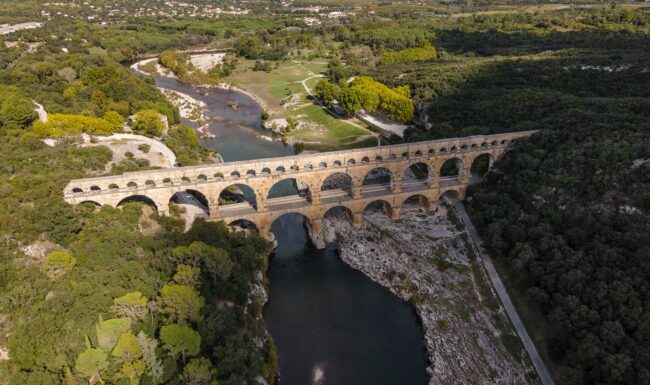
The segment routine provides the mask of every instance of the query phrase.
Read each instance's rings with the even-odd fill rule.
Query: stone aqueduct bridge
[[[376,201],[383,201],[384,209],[394,220],[399,219],[401,205],[408,199],[417,196],[424,207],[431,210],[443,194],[450,193],[460,199],[464,198],[471,176],[470,170],[477,157],[487,153],[490,165],[504,154],[516,139],[532,135],[536,131],[474,136],[379,147],[233,162],[126,173],[122,175],[73,180],[64,189],[65,200],[72,205],[86,202],[117,207],[123,202],[135,199],[143,199],[155,205],[160,214],[168,213],[171,198],[177,193],[185,191],[200,197],[209,220],[222,220],[229,224],[243,220],[253,222],[262,236],[272,240],[271,226],[275,219],[287,213],[301,213],[307,218],[312,237],[320,232],[322,219],[329,210],[341,206],[347,209],[355,226],[361,226],[363,214],[367,206]],[[254,192],[255,198],[245,202],[219,206],[219,195],[231,185],[248,185]],[[309,187],[297,194],[281,197],[268,197],[273,185],[290,178],[300,186]],[[390,183],[369,184],[366,176],[376,169],[384,169],[384,177],[390,174]],[[347,187],[328,189],[322,184],[338,173],[350,181]],[[458,176],[441,177],[442,164],[449,161],[457,162]],[[427,170],[426,178],[405,178],[408,169],[414,165]]]

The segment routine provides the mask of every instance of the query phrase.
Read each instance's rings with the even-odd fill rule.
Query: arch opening
[[[432,203],[430,199],[425,196],[421,194],[414,194],[405,200],[401,207],[403,209],[409,209],[422,208],[428,211],[432,209]]]
[[[255,206],[256,202],[256,195],[254,190],[249,186],[245,184],[233,184],[226,187],[221,191],[219,195],[218,202],[219,206],[225,206],[242,203],[247,203],[252,206]]]
[[[382,194],[386,192],[386,190],[391,190],[393,185],[393,181],[394,179],[391,171],[384,167],[378,167],[369,171],[364,177],[362,184],[362,195],[366,196],[371,195],[374,193],[378,193]]]
[[[132,203],[141,203],[151,207],[155,210],[154,211],[158,212],[159,208],[157,204],[150,198],[146,196],[142,195],[132,195],[121,200],[115,207],[119,207],[125,204]]]
[[[440,195],[439,200],[440,201],[444,200],[445,197],[449,197],[454,199],[457,200],[462,200],[462,193],[456,190],[447,190]]]
[[[294,178],[288,178],[277,182],[270,188],[267,197],[269,199],[280,198],[292,196],[296,196],[308,199],[308,201],[311,197],[311,193],[308,185],[304,183],[300,182]]]
[[[72,191],[74,193],[82,193],[83,191],[83,189],[79,188],[73,188]]]
[[[383,213],[389,217],[392,217],[392,207],[390,203],[384,200],[376,200],[367,204],[364,210],[364,216],[373,214],[378,213]]]
[[[96,186],[91,186],[90,189],[92,191],[101,191],[101,188],[100,187],[95,185]]]
[[[462,167],[462,161],[457,158],[453,158],[446,160],[443,164],[440,169],[440,177],[443,178],[460,177],[460,171]]]
[[[349,174],[342,172],[336,172],[331,174],[325,179],[321,185],[320,190],[322,192],[320,195],[321,202],[331,203],[343,199],[347,199],[352,196],[353,186],[353,179]]]
[[[348,223],[352,223],[352,217],[353,219],[352,211],[348,207],[342,206],[336,206],[329,209],[324,213],[323,218],[330,221],[347,221]]]
[[[249,220],[243,219],[238,219],[240,220],[236,220],[229,223],[228,226],[233,228],[237,230],[237,231],[252,232],[258,233],[259,231],[257,225],[253,222]]]
[[[482,154],[477,156],[473,161],[470,169],[472,176],[484,177],[490,171],[493,161],[492,154]]]
[[[430,180],[430,176],[429,167],[426,163],[421,162],[417,162],[409,166],[404,173],[403,177],[403,181],[407,182],[416,181],[422,182],[426,182]]]
[[[205,195],[199,191],[191,189],[181,191],[177,192],[171,196],[169,202],[184,210],[187,219],[209,216],[209,202]]]
[[[102,205],[95,201],[90,200],[86,200],[79,203],[80,206],[88,208],[94,211],[101,209]]]

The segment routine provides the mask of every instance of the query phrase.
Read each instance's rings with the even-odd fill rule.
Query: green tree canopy
[[[161,307],[160,309],[161,313],[166,314],[170,321],[185,325],[189,321],[198,321],[200,317],[200,311],[204,304],[204,299],[201,297],[196,289],[190,286],[171,284],[167,284],[161,289],[158,301]]]
[[[44,261],[40,269],[50,277],[54,277],[59,276],[72,269],[76,263],[76,258],[65,252],[57,251],[51,253],[46,256]]]
[[[121,334],[116,344],[111,353],[119,362],[133,361],[142,358],[142,351],[140,346],[135,335],[130,332]]]
[[[163,344],[164,348],[168,350],[171,355],[176,358],[180,355],[184,363],[187,357],[197,355],[200,349],[201,339],[199,334],[189,327],[177,324],[164,325],[160,330],[160,338]]]
[[[154,110],[149,109],[140,111],[136,114],[135,118],[132,124],[132,129],[137,133],[146,135],[159,137],[163,135],[166,128],[160,113]]]
[[[112,351],[119,339],[121,335],[130,331],[130,323],[128,319],[124,318],[115,318],[117,319],[100,320],[96,326],[96,329],[99,347],[108,352]]]
[[[184,369],[181,377],[186,385],[208,385],[217,376],[217,372],[210,360],[204,357],[191,359]]]
[[[201,272],[200,268],[189,265],[183,264],[179,264],[177,267],[177,271],[173,277],[173,281],[180,285],[195,287],[198,287]]]
[[[94,383],[96,379],[102,382],[100,373],[108,367],[108,354],[103,349],[97,348],[89,348],[78,356],[75,363],[75,368],[81,375],[87,379],[89,383]]]
[[[138,291],[130,292],[121,297],[115,298],[111,309],[114,314],[120,317],[126,317],[133,323],[144,318],[147,313],[148,298],[144,296]]]

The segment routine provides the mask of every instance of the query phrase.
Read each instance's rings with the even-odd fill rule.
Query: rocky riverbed
[[[430,364],[430,385],[501,384],[507,385],[538,384],[531,374],[533,370],[523,348],[490,288],[464,234],[464,229],[453,224],[446,207],[440,206],[435,213],[427,213],[420,206],[406,203],[403,208],[401,221],[395,222],[380,210],[365,214],[363,228],[359,230],[352,228],[344,210],[323,221],[323,242],[338,241],[340,246],[340,257],[352,267],[359,270],[403,299],[412,302],[421,320]]]

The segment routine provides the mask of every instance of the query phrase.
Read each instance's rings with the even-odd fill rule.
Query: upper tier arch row
[[[116,189],[131,188],[154,187],[161,184],[187,183],[185,184],[217,180],[234,180],[256,178],[266,178],[270,176],[309,172],[318,170],[365,166],[371,164],[383,164],[435,158],[443,159],[472,154],[488,153],[498,149],[504,149],[513,145],[517,139],[530,136],[537,131],[520,132],[490,135],[483,135],[369,148],[272,158],[163,169],[126,173],[121,175],[73,180],[64,188],[64,195],[68,196],[83,193],[101,193]]]

